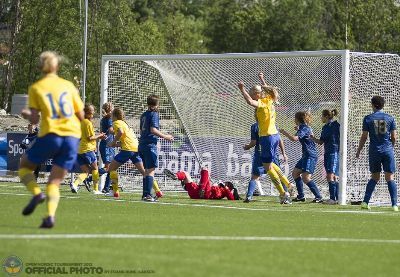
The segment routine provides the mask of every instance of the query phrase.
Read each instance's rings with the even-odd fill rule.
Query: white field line
[[[285,212],[304,212],[327,213],[350,214],[377,215],[394,216],[400,216],[400,213],[393,212],[389,211],[379,211],[345,210],[322,210],[304,209],[298,210],[300,209],[292,210],[290,207],[292,206],[284,206],[281,208],[260,208],[240,207],[234,206],[216,205],[189,203],[163,202],[146,202],[139,200],[113,199],[113,197],[105,198],[94,197],[94,200],[102,201],[125,202],[137,203],[150,204],[160,205],[183,206],[201,207],[210,208],[230,209],[234,210],[257,211]],[[26,196],[30,196],[32,194],[24,193],[14,193],[0,192],[0,195]],[[61,198],[70,199],[79,199],[79,196],[61,196]],[[197,200],[193,200],[194,203]]]
[[[200,240],[231,241],[289,241],[322,242],[347,243],[361,243],[366,244],[370,243],[377,244],[400,244],[400,240],[367,239],[347,238],[310,237],[268,237],[246,236],[209,236],[203,235],[199,236],[193,235],[194,236],[180,235],[153,235],[131,234],[0,234],[0,240],[32,239],[107,239],[148,239],[171,240]]]

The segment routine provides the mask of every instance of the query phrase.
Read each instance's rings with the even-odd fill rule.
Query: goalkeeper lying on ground
[[[220,182],[217,184],[212,184],[209,177],[209,172],[206,168],[202,168],[200,175],[200,179],[198,184],[193,181],[188,172],[180,171],[175,174],[168,169],[164,169],[164,172],[166,175],[174,180],[180,180],[183,188],[187,191],[190,198],[193,199],[222,199],[226,197],[229,200],[241,200],[237,190],[231,182]]]

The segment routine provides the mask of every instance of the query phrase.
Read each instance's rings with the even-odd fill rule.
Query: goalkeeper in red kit
[[[241,200],[237,190],[232,183],[228,181],[224,182],[220,182],[217,184],[212,184],[209,176],[209,172],[206,168],[202,168],[200,174],[200,179],[198,184],[193,181],[190,175],[186,172],[180,171],[175,174],[168,169],[164,169],[164,173],[169,177],[175,180],[180,180],[183,188],[187,191],[190,198],[193,199],[206,199],[215,200],[222,199],[226,197],[229,200]]]

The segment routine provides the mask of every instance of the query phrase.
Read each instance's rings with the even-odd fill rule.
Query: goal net
[[[160,96],[160,125],[162,132],[171,134],[176,138],[172,144],[160,138],[159,153],[159,166],[155,173],[162,190],[181,190],[179,183],[167,180],[162,174],[164,167],[172,171],[185,170],[196,178],[202,165],[210,169],[213,180],[229,180],[236,183],[241,193],[245,192],[251,173],[252,150],[244,151],[243,146],[250,141],[250,127],[255,121],[253,108],[246,104],[237,86],[238,81],[244,81],[248,89],[255,84],[259,84],[258,73],[263,72],[268,83],[278,87],[280,92],[280,103],[276,104],[278,127],[294,132],[294,115],[297,111],[308,110],[314,115],[311,126],[316,136],[320,134],[323,124],[320,118],[323,109],[338,109],[340,114],[338,119],[341,124],[341,173],[342,200],[361,200],[369,177],[367,144],[359,160],[354,157],[361,131],[363,117],[371,112],[370,97],[378,94],[384,96],[387,102],[385,110],[398,118],[400,80],[399,71],[400,60],[397,55],[356,53],[345,51],[319,51],[313,52],[262,53],[250,54],[138,56],[103,56],[101,103],[109,101],[125,111],[128,123],[138,136],[139,129],[139,117],[147,109],[146,100],[148,95],[153,94]],[[292,182],[291,171],[301,156],[301,144],[284,139],[288,162],[281,162],[282,169]],[[121,183],[128,189],[142,189],[142,178],[129,162],[120,169]],[[318,147],[319,157],[313,177],[324,196],[329,194],[323,166],[323,147]],[[389,203],[387,184],[381,180],[372,199],[373,203]],[[264,176],[260,181],[266,195],[278,195],[268,177]],[[400,181],[397,173],[396,182]],[[400,149],[396,147],[397,155]]]

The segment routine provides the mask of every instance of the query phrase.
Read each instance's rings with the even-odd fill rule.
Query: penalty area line
[[[400,240],[369,239],[345,238],[314,237],[268,237],[246,236],[209,236],[203,235],[199,236],[193,235],[159,235],[127,234],[0,234],[0,240],[32,239],[32,240],[55,239],[147,239],[170,240],[201,240],[230,241],[286,241],[309,242],[321,242],[344,243],[361,243],[366,244],[370,243],[375,244],[400,244]]]

